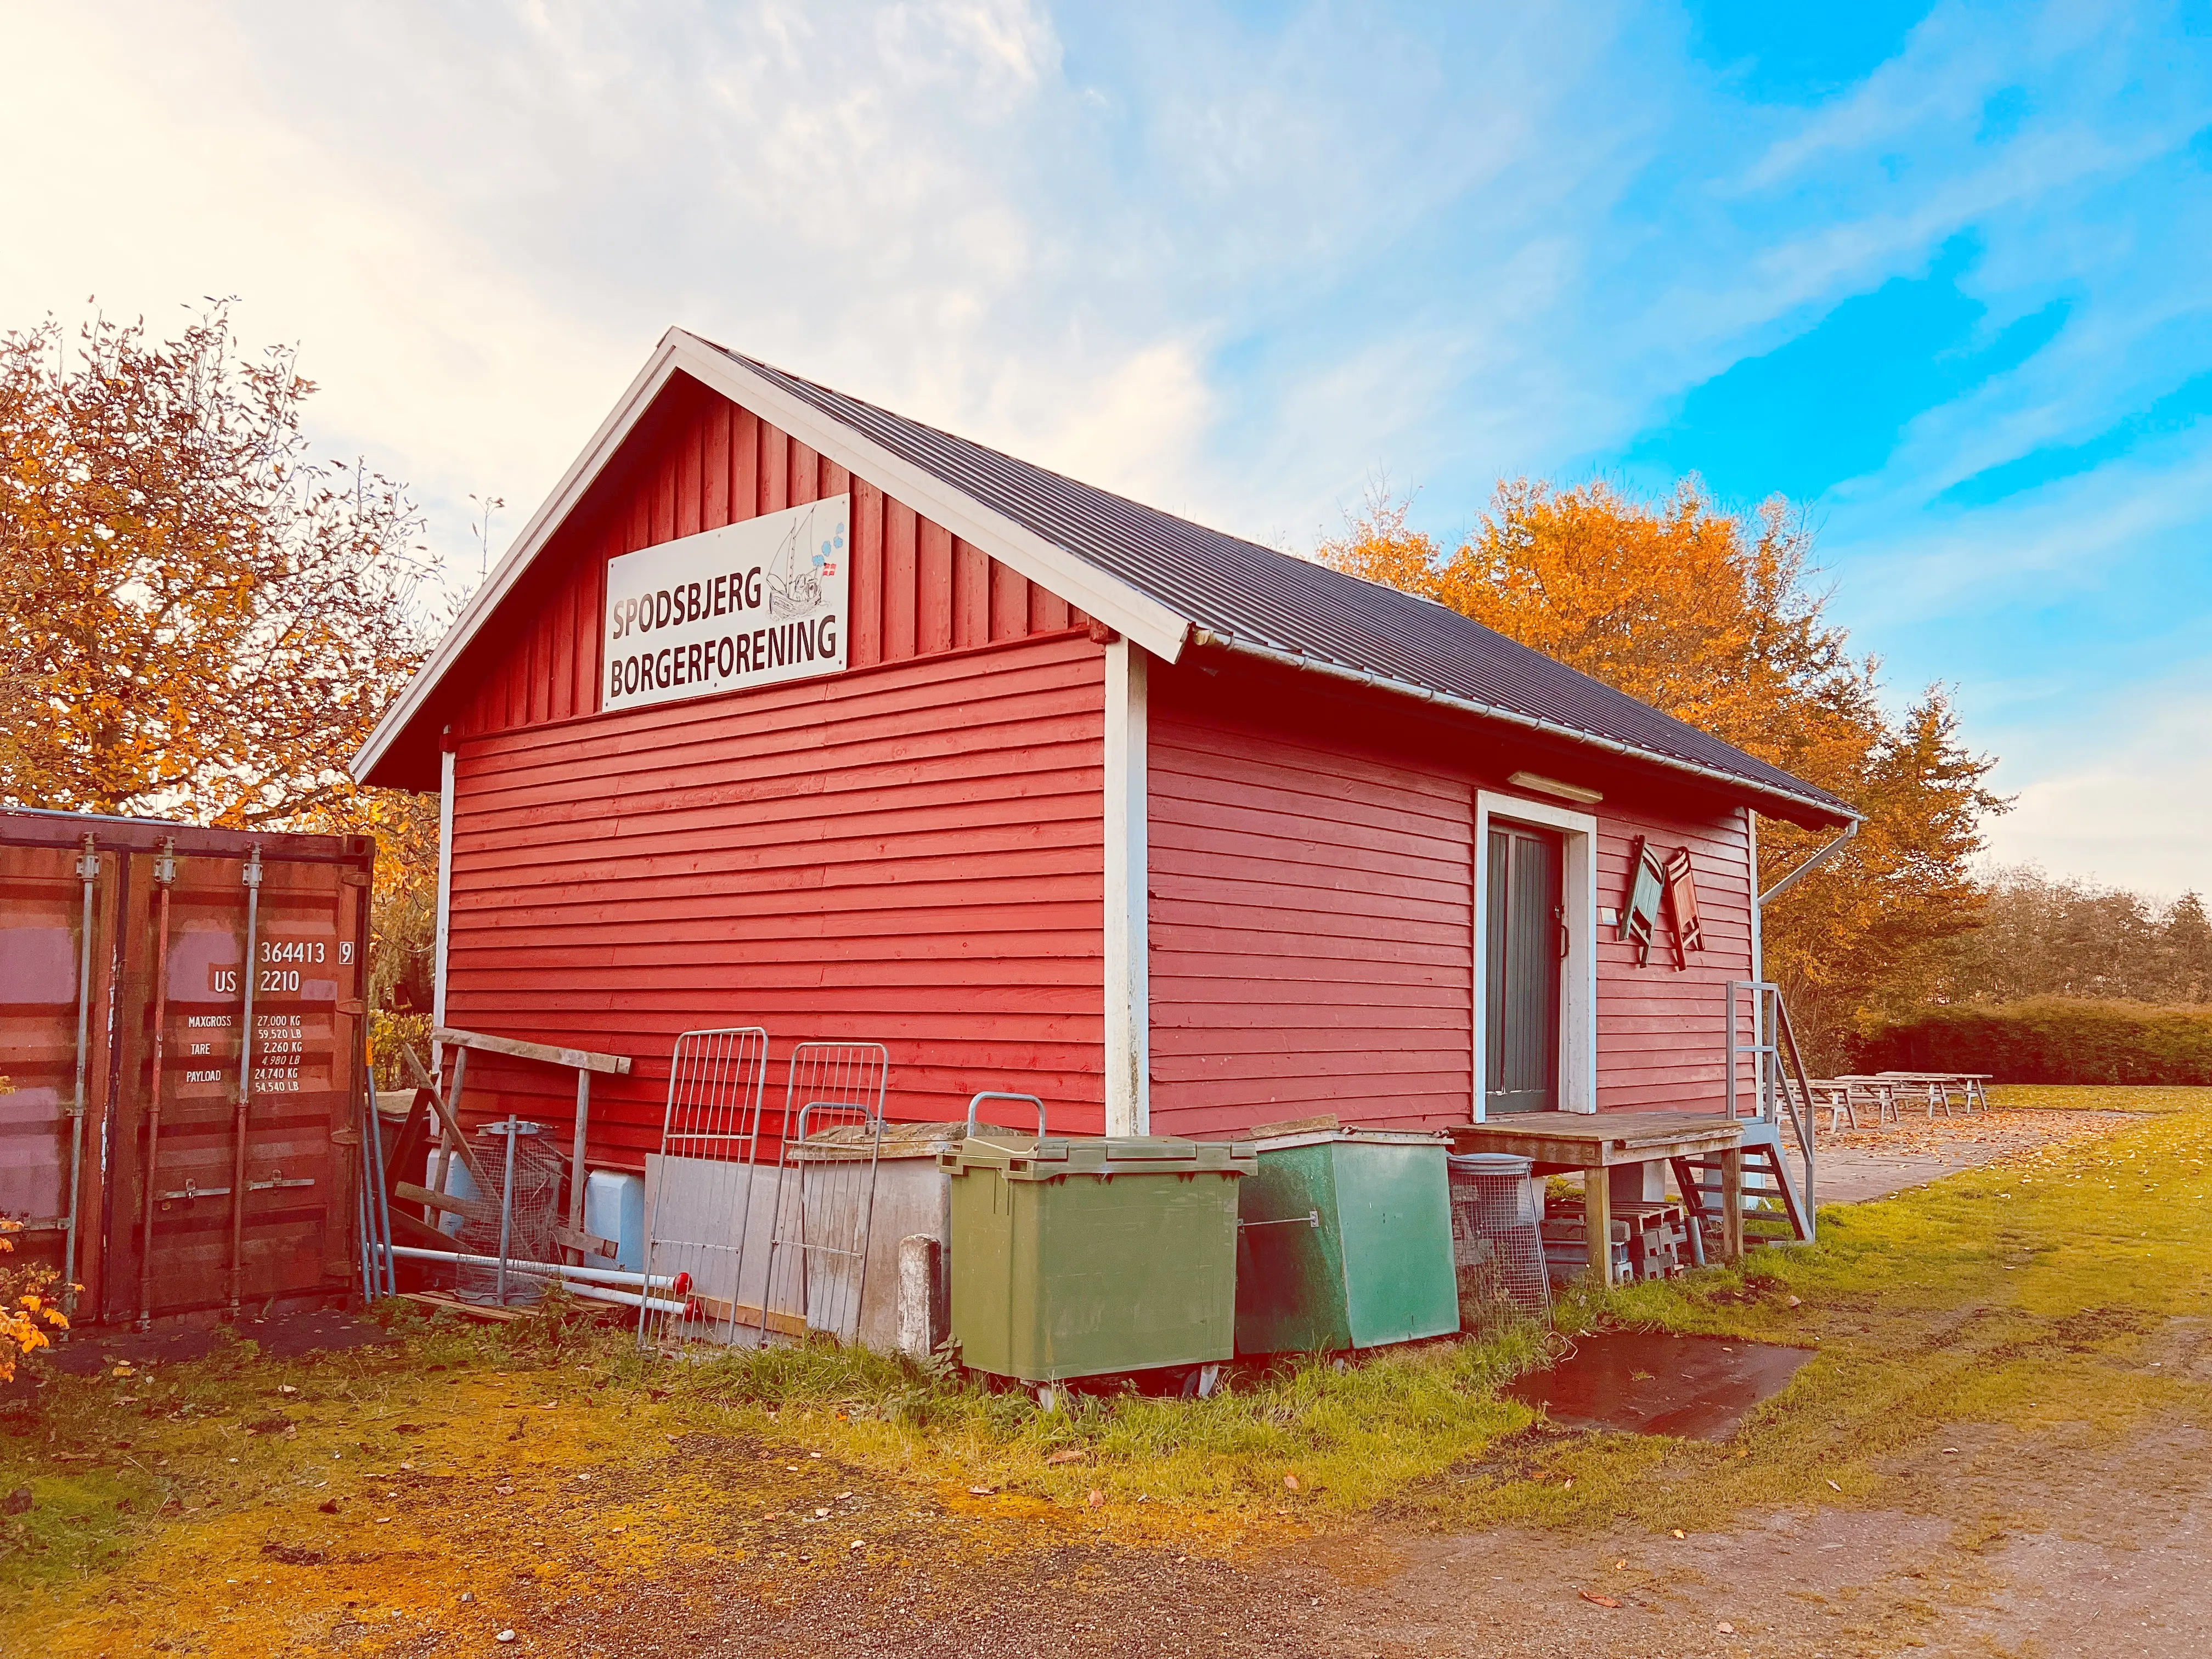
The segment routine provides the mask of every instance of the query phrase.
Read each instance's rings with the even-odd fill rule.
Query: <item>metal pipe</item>
[[[166,837],[153,866],[154,879],[160,890],[155,966],[155,986],[147,1141],[143,1169],[143,1194],[137,1327],[142,1331],[149,1328],[151,1317],[151,1288],[156,1191],[163,1100],[171,890],[176,872],[175,839]]]
[[[647,1274],[624,1269],[581,1267],[531,1260],[510,1259],[510,1269],[519,1273],[578,1279],[597,1284],[670,1291],[680,1295],[688,1293],[690,1284],[689,1274]],[[497,1267],[497,1257],[396,1244],[386,1247],[390,1255],[396,1259],[492,1267]]]
[[[501,1305],[505,1305],[507,1265],[510,1249],[514,1169],[518,1134],[516,1119],[511,1113],[505,1125],[506,1141],[501,1200],[500,1243],[496,1279],[496,1294]]]
[[[1820,848],[1802,864],[1785,876],[1772,888],[1758,896],[1757,907],[1761,909],[1841,848],[1856,836],[1860,826],[1856,819],[1845,826],[1842,832]]]
[[[74,1314],[77,1286],[75,1280],[87,1080],[94,894],[100,863],[93,835],[85,835],[76,871],[82,884],[81,935],[77,992],[76,1048],[73,1097],[70,1182],[67,1201],[64,1271],[64,1314]]]
[[[378,1243],[387,1247],[392,1240],[387,1174],[381,1137],[381,1117],[375,1103],[374,1076],[372,1069],[366,1078],[371,1133],[370,1145],[374,1160],[373,1205]],[[381,1288],[386,1295],[396,1294],[396,1285],[392,1261],[387,1255],[381,1261]]]
[[[367,1153],[365,1145],[362,1151],[363,1176],[356,1184],[356,1228],[358,1261],[364,1304],[373,1300],[374,1252],[377,1241],[373,1239],[366,1169]],[[357,1100],[355,1108],[357,1127],[361,1124],[361,1104]]]
[[[1816,800],[1732,773],[1656,752],[1492,704],[1468,699],[1291,651],[1260,645],[1195,625],[1192,630],[1193,642],[1253,657],[1298,671],[1316,672],[1372,690],[1377,690],[1510,724],[1551,737],[1720,783],[1736,792],[1749,790],[1773,799],[1791,801],[1829,817],[1843,815],[1856,822],[1863,816],[1834,802]]]
[[[686,1315],[690,1312],[689,1304],[578,1282],[564,1281],[564,1287],[569,1294],[604,1302],[639,1308],[641,1315],[647,1311]]]
[[[227,1310],[234,1316],[240,1311],[242,1269],[243,1226],[246,1198],[246,1166],[253,1039],[254,994],[257,978],[258,901],[263,874],[258,842],[255,842],[240,877],[249,896],[242,974],[244,978],[239,1074],[235,1097],[232,1194],[233,1199]]]

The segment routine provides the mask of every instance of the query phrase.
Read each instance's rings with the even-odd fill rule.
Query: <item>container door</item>
[[[1561,925],[1561,847],[1556,836],[1513,824],[1493,824],[1489,832],[1486,900],[1486,1115],[1557,1109]]]
[[[250,961],[243,861],[235,856],[180,855],[170,891],[166,963],[138,1008],[145,1030],[133,1048],[132,1078],[117,1126],[108,1317],[143,1311],[157,1316],[238,1305],[242,1311],[344,1287],[349,1264],[353,1168],[333,1139],[349,1128],[362,1076],[362,924],[366,896],[358,875],[337,865],[265,859]],[[247,975],[252,979],[252,1034],[244,1138],[243,1217],[234,1217],[240,1146],[238,1109]],[[159,891],[137,921],[158,938]],[[154,1073],[155,1020],[161,1023],[161,1072]]]
[[[102,852],[94,895],[89,975],[84,977],[83,887],[77,872],[80,850],[72,847],[0,845],[0,1215],[23,1225],[12,1237],[15,1261],[61,1268],[68,1218],[80,1023],[84,1030],[85,1121],[76,1146],[80,1200],[92,1199],[78,1213],[77,1274],[81,1282],[96,1278],[100,1111],[109,1092],[108,1043],[115,894],[121,860],[112,852]]]

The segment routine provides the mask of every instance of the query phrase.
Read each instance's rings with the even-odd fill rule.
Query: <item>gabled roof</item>
[[[668,378],[680,369],[761,416],[1171,662],[1188,643],[1214,646],[1322,672],[1708,780],[1790,819],[1839,824],[1859,816],[1838,798],[1441,605],[1179,519],[832,390],[674,329],[612,415],[377,728],[353,768],[365,779],[601,469]]]

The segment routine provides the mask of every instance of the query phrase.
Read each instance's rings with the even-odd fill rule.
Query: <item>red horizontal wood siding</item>
[[[1056,1128],[1103,1130],[1103,651],[1084,635],[1063,633],[814,680],[471,738],[458,748],[447,1014],[453,1026],[632,1055],[632,1076],[594,1079],[592,1160],[635,1166],[658,1142],[673,1039],[686,1028],[763,1024],[778,1061],[804,1038],[882,1040],[890,1051],[890,1115],[904,1120],[955,1119],[980,1089],[1034,1092],[1048,1102]],[[481,1055],[471,1058],[466,1106],[472,1118],[512,1109],[557,1124],[573,1111],[572,1075]]]
[[[1260,691],[1187,669],[1154,671],[1150,763],[1152,1125],[1158,1133],[1208,1133],[1327,1110],[1358,1124],[1437,1127],[1467,1121],[1472,1110],[1474,798],[1479,789],[1512,798],[1511,771],[1561,771],[1460,726],[1411,727],[1394,699],[1314,696],[1292,685]],[[1674,969],[1664,923],[1647,966],[1605,926],[1596,928],[1596,1086],[1600,1110],[1721,1110],[1726,982],[1752,976],[1748,843],[1743,813],[1650,775],[1619,768],[1601,777],[1607,799],[1595,807],[1597,906],[1622,906],[1634,836],[1692,852],[1705,944],[1683,972]]]
[[[1615,908],[1625,907],[1635,837],[1644,835],[1662,855],[1679,846],[1691,852],[1705,947],[1677,971],[1671,951],[1671,922],[1662,915],[1646,965],[1638,968],[1633,943],[1618,940],[1614,927],[1597,928],[1597,1089],[1600,1110],[1722,1110],[1726,1095],[1724,1030],[1729,981],[1753,978],[1749,842],[1742,811],[1628,803],[1611,797],[1597,810],[1597,904]]]
[[[597,484],[544,549],[473,645],[452,721],[455,735],[473,736],[589,715],[599,709],[605,567],[611,557],[850,490],[853,496],[853,561],[848,660],[853,669],[1085,626],[1090,619],[929,520],[775,427],[684,376],[667,386]]]
[[[1448,766],[1422,767],[1378,751],[1344,729],[1289,729],[1249,714],[1210,708],[1204,679],[1158,673],[1149,711],[1151,1109],[1154,1133],[1202,1136],[1325,1111],[1366,1125],[1431,1127],[1468,1119],[1472,1097],[1473,796],[1468,781]]]

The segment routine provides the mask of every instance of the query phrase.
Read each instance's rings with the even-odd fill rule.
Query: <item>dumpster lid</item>
[[[1219,1171],[1242,1175],[1256,1170],[1256,1152],[1249,1142],[1200,1142],[1170,1137],[1093,1137],[1007,1135],[994,1140],[979,1133],[944,1155],[946,1168],[998,1168],[1011,1178],[1044,1179],[1067,1174],[1158,1174]]]
[[[1339,1127],[1314,1128],[1255,1136],[1251,1144],[1261,1153],[1317,1145],[1335,1143],[1449,1148],[1449,1133],[1351,1128]]]

